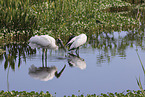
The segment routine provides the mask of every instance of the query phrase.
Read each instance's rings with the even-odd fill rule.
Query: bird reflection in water
[[[32,64],[30,68],[29,69],[29,74],[32,78],[37,79],[43,81],[47,81],[53,79],[55,75],[58,79],[60,77],[66,66],[65,64],[64,66],[60,72],[58,74],[57,69],[58,68],[54,66],[48,67],[47,64],[47,49],[56,50],[58,50],[58,46],[55,44],[60,44],[64,50],[65,52],[66,50],[63,44],[61,39],[57,39],[57,42],[53,37],[46,35],[42,35],[38,36],[36,35],[32,37],[31,37],[29,41],[29,46],[33,49],[38,48],[42,48],[42,67],[36,67],[33,65]],[[45,67],[44,64],[44,60],[45,62]]]
[[[79,57],[79,55],[75,55],[70,53],[68,53],[68,62],[69,66],[73,67],[77,67],[83,70],[84,69],[86,69],[86,63],[84,59]]]
[[[42,81],[46,81],[50,80],[54,78],[54,76],[58,78],[60,77],[66,66],[65,64],[64,66],[60,72],[58,74],[57,69],[57,67],[56,66],[46,67],[38,67],[38,68],[33,65],[31,65],[31,67],[29,69],[29,74],[32,78],[37,79]]]

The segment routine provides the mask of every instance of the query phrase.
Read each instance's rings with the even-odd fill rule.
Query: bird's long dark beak
[[[55,72],[55,75],[58,79],[60,77],[66,66],[65,64],[64,67],[62,69],[59,73]]]
[[[66,49],[64,45],[63,44],[62,40],[60,39],[57,40],[57,41],[61,46],[64,50],[66,53]]]

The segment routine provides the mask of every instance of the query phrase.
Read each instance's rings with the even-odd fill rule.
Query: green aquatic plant
[[[15,31],[13,32],[17,33],[17,31],[22,31],[24,30],[30,32],[28,31],[32,31],[32,30],[37,28],[37,21],[34,15],[32,14],[30,14],[30,10],[29,10],[31,5],[30,4],[29,6],[30,2],[29,0],[1,0],[0,3],[0,19],[1,17],[0,22],[0,26],[1,24],[0,28],[3,33],[10,33],[11,31]]]
[[[137,21],[135,19],[128,17],[126,17],[116,13],[104,12],[101,10],[114,6],[119,7],[126,6],[130,6],[130,4],[128,3],[123,2],[120,0],[115,0],[109,1],[111,0],[105,1],[106,0],[98,1],[92,1],[88,0],[78,1],[80,0],[74,1],[66,1],[68,0],[61,1],[55,0],[57,1],[48,2],[44,2],[40,5],[41,4],[36,4],[31,7],[31,11],[37,18],[40,22],[39,23],[39,27],[40,27],[36,34],[51,34],[55,36],[66,36],[72,34],[79,34],[83,32],[88,32],[93,34],[96,30],[104,28],[103,32],[109,29],[116,30],[120,29],[120,30],[124,28],[129,29],[126,27],[131,27],[131,25],[137,25]],[[99,24],[96,24],[96,19],[101,20],[99,21],[103,22],[103,25]]]
[[[17,66],[19,68],[21,64],[23,58],[24,62],[26,62],[26,55],[30,55],[36,53],[36,50],[32,50],[26,43],[19,42],[21,43],[10,43],[3,46],[3,49],[8,52],[4,52],[2,55],[4,56],[2,56],[5,60],[4,65],[3,63],[5,71],[8,67],[11,67],[12,70],[15,71],[15,67]]]
[[[21,92],[15,91],[14,90],[10,92],[10,91],[3,92],[5,91],[0,91],[0,96],[6,97],[9,96],[13,96],[11,97],[16,96],[22,97],[25,96],[29,97],[27,96],[32,97],[39,96],[43,97],[47,96],[45,97],[55,97],[51,95],[48,91],[45,93],[43,91],[39,92],[31,91],[32,92],[20,91]]]
[[[127,90],[125,94],[124,92],[122,93],[116,93],[118,92],[113,93],[109,93],[109,92],[105,94],[103,93],[101,93],[101,95],[92,94],[82,95],[84,94],[79,95],[75,95],[73,94],[70,96],[63,95],[65,96],[63,97],[143,97],[143,96],[140,90],[136,91]],[[0,96],[4,97],[11,96],[17,96],[21,97],[25,96],[29,97],[27,96],[31,97],[35,97],[39,96],[44,97],[57,97],[55,96],[54,96],[47,91],[46,92],[45,94],[43,91],[39,92],[32,91],[30,92],[22,91],[18,92],[20,91],[14,91],[14,90],[10,92],[11,91],[6,91],[6,92],[2,90],[1,92],[0,90]]]
[[[73,34],[77,35],[81,33],[87,33],[91,34],[105,32],[110,32],[113,30],[118,31],[132,29],[138,27],[138,20],[135,19],[124,15],[120,13],[105,12],[104,9],[111,8],[118,9],[116,8],[126,7],[126,6],[130,8],[131,4],[120,0],[98,0],[94,1],[90,0],[54,0],[44,0],[42,1],[38,0],[35,2],[32,0],[31,1],[27,0],[8,0],[4,1],[0,1],[0,7],[1,5],[0,12],[0,18],[1,18],[0,22],[1,26],[0,29],[0,33],[2,36],[6,36],[8,34],[13,35],[28,34],[33,35],[48,34],[54,37],[59,37],[64,38],[68,36]],[[96,19],[102,22],[102,24],[96,23]]]

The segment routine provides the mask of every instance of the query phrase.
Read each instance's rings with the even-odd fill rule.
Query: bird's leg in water
[[[79,54],[79,46],[76,50],[77,57]]]
[[[47,48],[45,51],[45,67],[47,67]]]
[[[42,65],[44,68],[44,48],[42,48]]]

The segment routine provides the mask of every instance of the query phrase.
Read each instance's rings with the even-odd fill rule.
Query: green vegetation
[[[20,67],[21,57],[22,55],[25,61],[25,54],[32,54],[37,52],[32,50],[28,47],[19,47],[17,42],[15,45],[14,41],[19,40],[27,42],[30,36],[38,34],[38,35],[42,34],[46,34],[50,35],[54,37],[60,37],[63,39],[68,37],[69,35],[74,34],[76,35],[81,33],[85,33],[90,37],[88,38],[94,39],[92,43],[92,47],[96,48],[97,47],[104,50],[108,60],[111,59],[107,55],[109,51],[108,47],[109,47],[112,55],[114,55],[118,52],[113,52],[113,49],[117,49],[116,44],[117,44],[113,38],[107,36],[105,37],[102,32],[106,33],[110,33],[114,31],[127,31],[132,30],[132,33],[123,39],[122,39],[121,43],[127,44],[123,46],[121,45],[117,50],[121,52],[120,55],[124,56],[124,50],[128,45],[133,46],[129,41],[135,40],[139,40],[139,43],[136,43],[142,47],[142,44],[143,38],[138,36],[144,33],[144,27],[140,27],[140,23],[144,23],[142,22],[145,21],[145,13],[144,4],[140,5],[135,5],[129,0],[129,2],[124,2],[128,0],[1,0],[0,3],[0,49],[0,56],[3,54],[5,58],[4,68],[6,69],[10,66],[15,71],[15,63],[16,58],[19,57],[18,63],[18,67]],[[45,93],[43,92],[38,93],[33,91],[31,92],[21,91],[23,92],[14,91],[8,92],[0,91],[0,96],[45,96],[52,97],[52,95],[48,92]],[[127,90],[126,93],[109,93],[99,95],[104,97],[111,96],[118,96],[116,97],[129,96],[131,97],[136,96],[144,96],[144,91],[141,85],[140,78],[137,82],[141,90],[137,91],[133,91]],[[100,40],[103,42],[99,42],[98,37],[100,34],[104,40]],[[95,95],[87,95],[87,97],[95,97],[98,95],[94,94]],[[96,19],[102,22],[102,24],[96,23]],[[3,52],[6,50],[6,46],[7,44],[8,54]],[[111,47],[111,43],[115,44],[114,48]],[[78,97],[76,95],[72,95],[72,97]],[[12,41],[13,45],[8,43]],[[79,97],[84,97],[84,95],[80,95]],[[136,33],[133,31],[137,29]],[[15,54],[19,54],[17,57]],[[139,3],[135,1],[134,3]]]
[[[139,80],[137,79],[136,78],[137,82],[137,83],[144,97],[145,95],[145,91],[143,89],[140,78],[139,76]],[[138,53],[138,50],[136,48],[136,52],[140,62],[143,72],[145,75],[145,70],[142,62],[140,57]]]
[[[26,59],[26,55],[30,55],[36,53],[36,50],[34,50],[30,49],[30,48],[27,43],[21,43],[23,42],[17,43],[19,42],[15,43],[11,43],[3,46],[3,49],[8,52],[4,52],[2,55],[4,56],[1,56],[5,58],[4,67],[5,70],[9,68],[7,67],[11,67],[12,70],[15,71],[15,67],[18,67],[19,68],[22,62],[23,59],[25,63],[27,60]],[[19,58],[18,59],[18,60],[15,59]],[[19,64],[16,64],[17,63]]]
[[[5,51],[1,49],[0,50],[0,55],[2,55]]]
[[[0,12],[0,19],[1,17],[0,23],[1,27],[0,25],[1,33],[4,32],[11,32],[9,33],[13,32],[22,31],[22,30],[29,31],[29,30],[37,28],[36,24],[37,25],[36,17],[32,14],[30,14],[30,8],[31,6],[29,4],[29,0],[5,0],[3,1],[4,0],[0,1],[0,7],[1,5]]]
[[[6,36],[10,33],[10,36],[15,35],[26,34],[24,35],[44,34],[48,34],[54,37],[59,37],[63,38],[71,34],[87,33],[91,34],[100,33],[105,31],[110,32],[116,30],[114,31],[127,30],[137,28],[139,23],[138,20],[133,17],[127,16],[121,13],[112,12],[114,9],[123,8],[128,11],[131,7],[131,4],[124,1],[118,0],[95,0],[97,1],[89,0],[42,0],[44,1],[38,0],[33,3],[33,0],[32,1],[28,0],[1,0],[0,3],[1,8],[0,9],[0,19],[1,17],[0,24],[0,35],[1,37]],[[102,24],[98,24],[96,23],[96,19],[104,23]]]
[[[5,97],[11,97],[9,96],[14,97],[15,96],[20,97],[24,97],[22,96],[29,97],[36,97],[34,96],[38,97],[36,96],[47,97],[52,97],[52,95],[48,92],[45,93],[41,91],[40,93],[33,91],[29,92],[23,91],[22,92],[14,91],[8,92],[10,91],[4,92],[5,91],[0,91],[0,96]]]
[[[109,93],[105,94],[101,93],[101,95],[91,94],[93,95],[87,94],[87,96],[83,95],[78,96],[73,94],[72,96],[63,96],[66,97],[115,97],[113,96],[118,97],[142,97],[143,95],[141,91],[140,90],[136,91],[127,90],[126,93],[116,93],[118,92],[113,93]],[[4,97],[13,96],[14,97],[15,96],[19,97],[17,96],[21,97],[25,96],[29,97],[27,96],[31,97],[35,97],[39,96],[44,97],[57,97],[52,95],[47,91],[46,93],[45,93],[41,91],[39,94],[39,92],[31,91],[33,92],[20,91],[22,92],[14,91],[10,91],[12,92],[6,91],[8,92],[0,91],[0,96]]]

